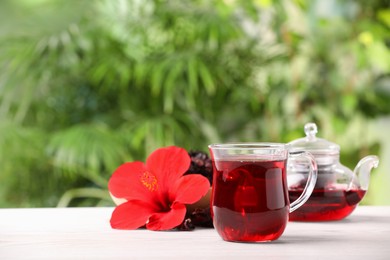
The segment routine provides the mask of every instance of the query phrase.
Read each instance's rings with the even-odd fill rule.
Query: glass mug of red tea
[[[229,144],[211,144],[209,148],[213,164],[213,186],[211,198],[211,204],[214,227],[222,238],[227,241],[248,242],[264,242],[278,239],[284,231],[289,218],[289,213],[295,210],[305,203],[312,193],[317,177],[317,165],[310,153],[305,152],[295,155],[289,154],[288,146],[284,144],[272,143],[233,143]],[[290,204],[288,191],[286,171],[287,160],[309,165],[310,170],[306,186],[300,197]]]

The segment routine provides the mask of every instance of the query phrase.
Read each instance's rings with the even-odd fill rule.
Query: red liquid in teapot
[[[365,190],[351,190],[347,191],[339,189],[330,189],[316,188],[313,192],[308,201],[295,211],[290,214],[290,220],[295,221],[324,221],[339,220],[345,218],[353,211],[364,196],[366,192]],[[298,198],[303,191],[299,189],[297,190],[290,190],[289,193],[290,202],[292,202]]]
[[[248,241],[250,242],[274,240],[281,236],[286,226],[288,219],[289,206],[285,166],[285,161],[253,161],[220,161],[214,162],[214,173],[212,203],[213,221],[215,228],[224,240],[231,241]]]

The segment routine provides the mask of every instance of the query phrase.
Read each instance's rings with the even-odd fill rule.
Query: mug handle
[[[312,154],[308,152],[303,152],[301,153],[292,155],[288,155],[296,158],[301,157],[307,159],[309,162],[309,173],[305,188],[304,189],[302,193],[294,202],[290,203],[290,213],[294,211],[304,204],[309,198],[313,191],[317,180],[318,171],[316,162]]]

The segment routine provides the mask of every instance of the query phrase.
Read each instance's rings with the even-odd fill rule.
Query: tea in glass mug
[[[278,239],[284,231],[288,221],[289,213],[301,206],[309,197],[314,188],[317,177],[317,168],[315,160],[310,154],[305,152],[297,155],[289,155],[287,145],[278,143],[234,143],[230,144],[216,144],[208,145],[213,163],[213,186],[211,198],[211,207],[214,226],[220,236],[226,241],[249,242],[259,242],[272,241]],[[299,198],[290,205],[288,193],[286,170],[287,160],[294,160],[294,158],[300,158],[297,163],[305,162],[310,164],[310,172],[305,190]]]

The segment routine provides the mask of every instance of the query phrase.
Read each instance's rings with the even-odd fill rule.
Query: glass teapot
[[[300,153],[303,151],[309,152],[315,157],[318,168],[318,176],[316,185],[308,201],[301,207],[290,214],[290,220],[295,221],[322,221],[339,220],[345,218],[353,211],[364,196],[368,188],[371,169],[377,167],[379,162],[378,157],[373,155],[367,156],[361,159],[353,171],[342,165],[339,161],[340,149],[339,145],[320,138],[316,137],[317,127],[315,123],[307,123],[304,128],[307,137],[298,139],[289,143],[290,149],[290,153]],[[309,166],[304,163],[297,164],[291,163],[287,167],[288,184],[290,201],[296,200],[302,192],[308,176]],[[300,165],[298,169],[297,165]]]

